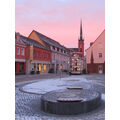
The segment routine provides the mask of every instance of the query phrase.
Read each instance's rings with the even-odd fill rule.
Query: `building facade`
[[[51,52],[51,60],[50,69],[53,69],[54,72],[57,73],[61,71],[62,68],[62,70],[66,70],[68,71],[70,67],[70,56],[69,51],[70,53],[69,49],[68,49],[60,44],[60,43],[40,33],[34,30],[33,30],[28,37],[35,40],[40,43],[42,44],[42,46],[49,48]]]
[[[15,36],[15,74],[26,74],[26,57],[25,59],[26,55],[26,45],[20,38],[20,37],[19,33],[16,33]]]
[[[104,30],[93,43],[90,43],[90,47],[86,50],[86,61],[87,65],[86,70],[87,68],[87,73],[101,73],[99,74],[105,73],[105,30]]]
[[[84,72],[82,71],[86,69],[86,62],[84,54],[84,42],[82,28],[82,22],[81,20],[80,31],[80,38],[78,40],[78,48],[70,48],[71,53],[70,66],[70,73],[73,74],[81,74]]]
[[[26,45],[24,49],[24,59],[23,70],[25,74],[29,74],[32,73],[32,74],[36,73],[40,74],[38,73],[47,73],[49,71],[50,67],[51,57],[51,53],[50,49],[47,48],[43,46],[38,42],[34,40],[21,35],[17,33],[16,34],[16,38],[19,38],[19,42],[20,41]],[[16,66],[16,73],[19,73],[17,72],[19,67],[18,65],[18,61],[17,59]],[[18,51],[17,52],[18,47],[16,43],[16,55]],[[23,46],[20,48],[22,51]],[[20,59],[22,57],[20,56],[19,56]],[[18,56],[16,57],[18,58]],[[23,60],[22,61],[23,63]]]

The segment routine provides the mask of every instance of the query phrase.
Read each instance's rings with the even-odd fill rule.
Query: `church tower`
[[[82,21],[81,19],[80,30],[80,38],[78,40],[78,52],[80,52],[80,56],[83,57],[84,55],[84,41],[83,36],[82,25]]]

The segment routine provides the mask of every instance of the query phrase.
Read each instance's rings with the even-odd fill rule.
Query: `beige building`
[[[45,47],[48,47],[51,51],[52,56],[51,61],[50,68],[54,70],[55,73],[56,71],[56,73],[60,71],[61,69],[64,70],[69,70],[70,66],[70,57],[69,50],[65,47],[63,46],[58,42],[38,32],[34,30],[33,30],[28,37],[35,40],[40,43]]]
[[[104,30],[93,43],[90,43],[90,47],[86,50],[86,57],[87,71],[89,73],[105,73],[105,30]]]

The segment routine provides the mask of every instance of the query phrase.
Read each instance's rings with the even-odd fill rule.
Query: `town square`
[[[15,119],[18,120],[105,120],[105,46],[104,5],[104,0],[97,2],[92,0],[92,4],[87,0],[83,1],[75,0],[77,1],[69,0],[53,0],[51,3],[49,0],[43,1],[44,0],[32,2],[27,0],[23,1],[25,2],[17,0],[16,3],[16,14],[15,37]],[[100,6],[96,7],[93,6]]]
[[[0,87],[0,119],[3,120],[120,120],[119,110],[120,106],[120,65],[120,53],[119,55],[120,43],[119,37],[120,32],[119,28],[120,24],[119,14],[120,4],[120,0],[2,0],[0,6],[1,17],[0,22],[1,43],[0,50],[0,78],[1,82]]]
[[[25,80],[21,82],[17,82],[16,85],[15,89],[16,91],[16,97],[15,102],[16,110],[15,114],[16,120],[104,120],[105,115],[104,111],[105,112],[104,107],[106,106],[104,105],[105,99],[105,76],[103,75],[74,75],[70,76],[68,75],[64,75],[61,79],[60,76],[51,75],[51,78],[50,75],[46,75],[45,79],[42,75],[42,79],[39,79],[37,75],[35,80],[32,77],[30,81],[27,80],[23,77],[18,76],[17,75],[16,80],[22,79],[20,80]],[[64,89],[72,86],[83,87],[84,89],[88,89],[98,91],[101,93],[102,101],[102,103],[100,107],[90,112],[84,114],[74,115],[58,115],[45,113],[40,110],[40,103],[41,95],[52,90],[58,89]],[[30,76],[29,77],[30,79]]]
[[[39,42],[40,39],[36,40],[22,36],[20,33],[16,33],[16,55],[15,68],[16,66],[15,73],[16,73],[15,78],[15,116],[16,120],[32,119],[33,120],[52,120],[57,119],[64,120],[68,119],[72,120],[76,119],[85,120],[104,120],[105,116],[105,58],[104,60],[105,54],[104,48],[105,40],[105,31],[102,32],[93,43],[90,43],[90,47],[86,50],[86,56],[84,56],[84,41],[82,38],[82,21],[80,27],[80,39],[78,39],[78,48],[66,48],[59,43],[39,33],[36,34],[36,31],[32,31],[31,36],[32,34],[42,36],[42,40],[46,40],[45,44],[51,46],[47,48],[41,45],[42,41]],[[56,93],[56,89],[58,92],[56,95],[60,93],[61,90],[66,90],[60,95],[55,97],[56,101],[60,104],[61,102],[62,107],[58,106],[58,108],[50,107],[50,110],[42,110],[40,106],[43,106],[42,100],[42,96],[52,91]],[[86,107],[84,106],[76,106],[73,102],[77,103],[79,101],[89,101],[91,99],[91,104],[86,102]],[[62,102],[69,103],[66,107]],[[76,109],[71,112],[67,109]],[[79,95],[74,95],[80,93],[81,98],[78,98]],[[60,109],[64,109],[63,112],[60,112]],[[95,94],[99,96],[94,97]],[[63,95],[65,97],[59,97]],[[81,113],[80,110],[84,110]],[[45,101],[45,106],[47,105]],[[79,92],[83,91],[83,93]],[[77,107],[79,108],[76,110]],[[92,103],[93,99],[93,105]],[[90,93],[90,97],[89,96]]]

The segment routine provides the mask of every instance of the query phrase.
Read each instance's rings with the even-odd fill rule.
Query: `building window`
[[[57,51],[59,51],[59,48],[57,48]]]
[[[99,53],[99,58],[102,58],[102,53]]]
[[[55,47],[53,45],[53,50],[55,50]]]
[[[21,55],[24,56],[24,48],[21,48]]]
[[[20,48],[17,48],[17,55],[20,55]]]
[[[43,72],[46,72],[47,66],[46,68],[46,64],[43,64]]]

